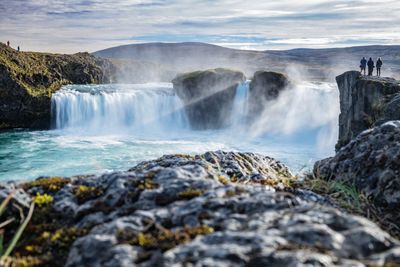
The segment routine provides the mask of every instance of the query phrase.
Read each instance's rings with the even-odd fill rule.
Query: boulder
[[[285,90],[289,86],[289,81],[287,77],[283,74],[274,72],[262,71],[257,71],[254,76],[250,84],[249,93],[249,116],[260,115],[263,110],[265,105],[269,101],[277,99],[281,91]]]
[[[77,84],[104,83],[110,82],[114,73],[114,67],[108,60],[96,58],[88,53],[80,53],[72,55],[50,54],[30,52],[19,52],[1,43],[0,44],[0,129],[5,128],[50,128],[51,100],[51,95],[63,85],[73,83]]]
[[[172,80],[173,86],[175,91],[184,104],[186,113],[190,124],[193,129],[216,129],[225,127],[229,124],[237,88],[238,84],[246,80],[242,72],[224,69],[212,69],[214,70],[199,71],[182,74]]]
[[[395,217],[391,219],[400,223],[400,215],[398,211],[400,210],[400,121],[390,121],[381,125],[365,131],[360,134],[346,145],[339,150],[334,157],[323,160],[316,163],[314,168],[314,172],[316,176],[328,179],[342,181],[350,185],[354,185],[359,192],[364,195],[380,208],[385,209]]]
[[[376,123],[382,124],[386,121],[396,119],[400,119],[398,110],[399,104],[398,100],[393,102],[395,95],[400,92],[400,82],[390,78],[385,78],[365,76],[361,75],[359,71],[349,71],[337,77],[336,78],[340,93],[340,106],[339,127],[339,139],[335,149],[339,149],[348,143],[360,133],[365,130],[371,127]],[[392,101],[390,106],[387,105]]]
[[[325,202],[311,200],[306,194],[291,190],[288,180],[295,179],[286,166],[272,158],[258,154],[216,151],[194,156],[184,155],[167,155],[155,160],[143,162],[125,172],[108,173],[98,176],[62,178],[45,178],[20,185],[29,194],[37,197],[46,194],[52,196],[35,209],[32,220],[24,233],[15,253],[48,266],[231,266],[380,266],[386,265],[394,266],[400,263],[400,242],[365,218],[345,213]]]

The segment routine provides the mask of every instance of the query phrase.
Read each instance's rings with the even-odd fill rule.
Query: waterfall
[[[187,120],[183,110],[183,106],[180,100],[175,94],[170,84],[166,83],[159,83],[155,84],[144,84],[120,85],[116,84],[104,85],[71,85],[65,86],[53,95],[52,100],[52,113],[53,123],[56,129],[81,129],[87,131],[108,131],[113,132],[123,130],[132,130],[149,131],[182,129],[188,127]]]
[[[233,106],[232,110],[231,121],[231,126],[234,126],[233,127],[242,125],[247,122],[248,111],[247,107],[248,105],[249,87],[250,81],[247,81],[240,83],[237,88]]]

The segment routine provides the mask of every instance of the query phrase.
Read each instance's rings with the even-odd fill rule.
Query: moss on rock
[[[48,128],[50,124],[50,105],[51,95],[63,85],[74,83],[77,84],[106,83],[110,82],[115,72],[115,67],[110,61],[103,59],[96,58],[88,53],[79,53],[71,55],[55,54],[31,52],[19,52],[0,42],[0,128],[31,127],[44,128]]]

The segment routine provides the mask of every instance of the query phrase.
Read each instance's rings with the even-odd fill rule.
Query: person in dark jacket
[[[381,76],[381,68],[383,64],[383,62],[380,57],[379,57],[376,63],[377,72],[377,76]]]
[[[371,57],[370,59],[369,57],[368,63],[367,61],[368,71],[368,76],[372,76],[373,75],[373,71],[375,66],[374,67],[374,62]]]
[[[360,73],[364,72],[364,75],[366,75],[366,71],[367,61],[365,57],[363,57],[360,62],[360,69],[361,69]]]

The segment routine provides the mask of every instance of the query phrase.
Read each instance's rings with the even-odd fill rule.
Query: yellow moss
[[[218,181],[223,184],[225,185],[229,183],[230,182],[229,178],[225,177],[227,176],[220,175],[219,177],[218,175]]]
[[[103,190],[100,188],[87,186],[83,185],[79,185],[73,189],[73,191],[78,200],[78,202],[82,203],[88,200],[99,196],[103,194]]]
[[[139,233],[137,239],[138,237],[138,244],[143,247],[144,246],[149,246],[156,243],[156,240],[149,234]]]
[[[27,245],[26,247],[25,245],[25,249],[27,252],[31,252],[35,251],[35,247],[31,245]]]
[[[38,193],[37,194],[34,198],[34,203],[40,207],[49,205],[50,204],[53,202],[53,197],[50,195],[46,194],[40,195],[42,194]]]
[[[144,180],[140,180],[136,185],[138,189],[143,190],[150,190],[159,188],[159,184],[153,182],[151,178],[145,178]]]
[[[0,266],[5,267],[11,266],[20,267],[28,267],[39,266],[43,265],[43,263],[40,259],[36,257],[32,257],[28,256],[29,257],[0,257]]]
[[[235,183],[239,180],[238,179],[235,175],[229,180],[233,183]]]
[[[54,241],[52,242],[59,240],[62,236],[62,230],[57,230],[51,237],[51,241]]]
[[[50,192],[54,192],[60,190],[62,187],[70,182],[70,180],[66,178],[56,177],[52,177],[48,178],[45,178],[37,180],[27,183],[23,185],[24,189],[27,189],[35,187],[41,187],[46,191]]]
[[[51,235],[50,232],[46,231],[42,233],[41,237],[42,239],[46,239],[50,238]]]
[[[268,177],[269,178],[260,181],[261,184],[264,185],[265,185],[273,187],[279,184],[280,183],[276,180],[272,178]]]
[[[186,199],[190,199],[201,196],[203,193],[204,192],[198,189],[189,188],[184,191],[178,193],[178,197],[181,198]]]
[[[132,238],[129,234],[125,234],[122,232],[119,233],[119,240],[123,242],[127,242],[133,245],[138,245],[145,248],[156,248],[166,250],[183,243],[190,242],[194,238],[199,235],[205,235],[213,233],[215,231],[212,227],[205,225],[201,225],[196,227],[187,227],[173,231],[160,227],[156,229],[152,232],[145,233],[141,232],[137,236]],[[131,241],[128,240],[131,239]]]

